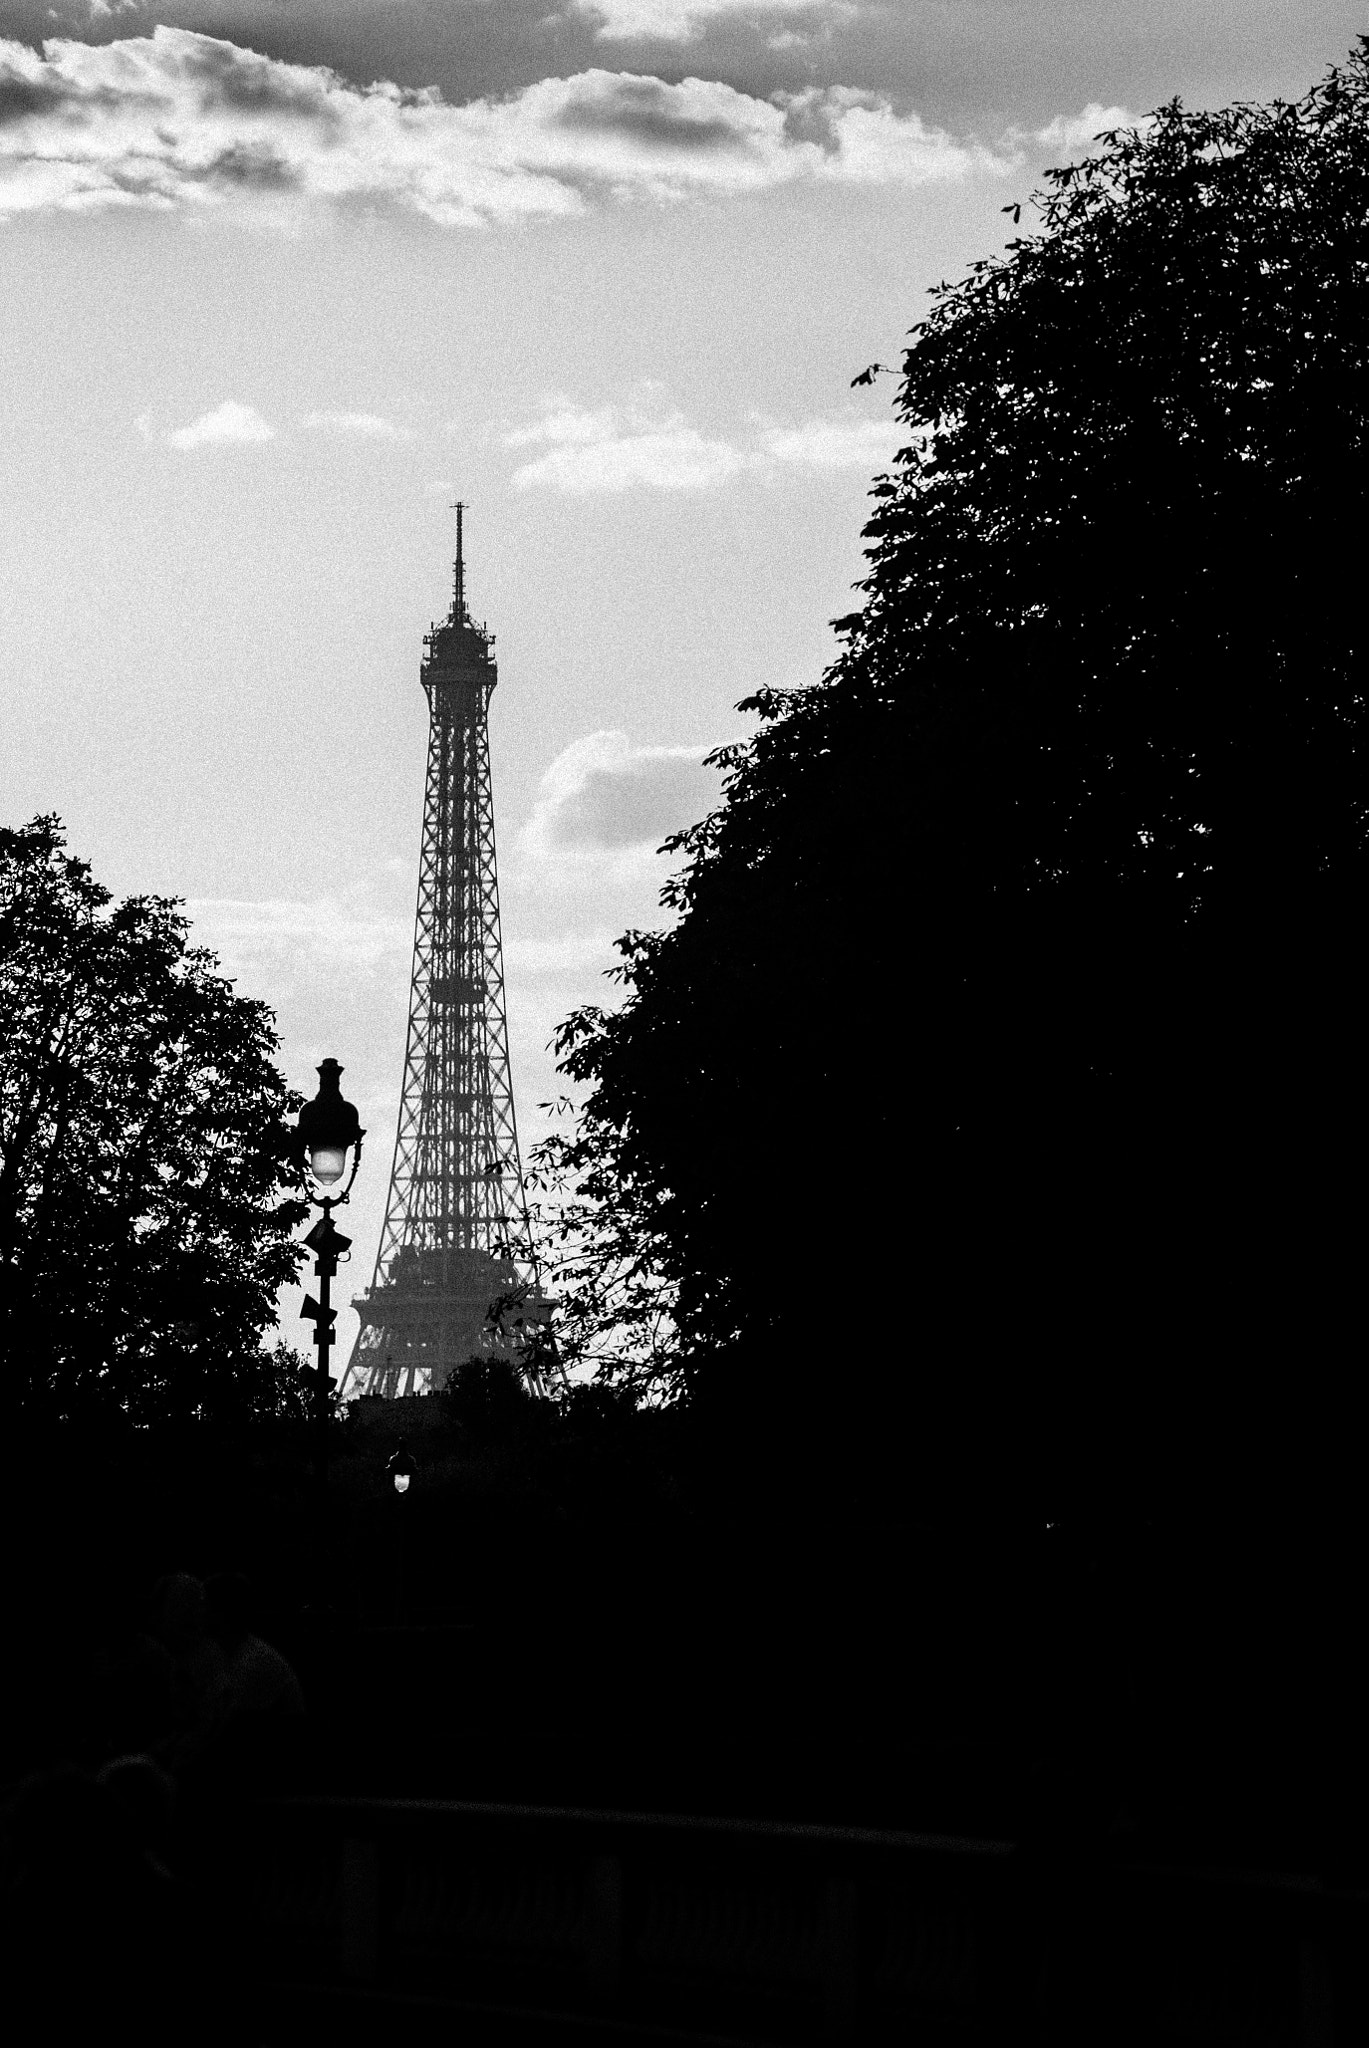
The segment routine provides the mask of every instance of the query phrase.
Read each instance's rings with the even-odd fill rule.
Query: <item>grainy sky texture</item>
[[[1176,95],[1196,105],[1301,93],[1369,24],[1340,0],[914,0],[184,0],[60,0],[52,6],[0,0],[0,692],[0,818],[52,811],[115,891],[178,894],[239,985],[277,1009],[288,1076],[312,1093],[314,1064],[334,1053],[373,1137],[354,1207],[356,1286],[368,1281],[384,1201],[403,1047],[427,726],[417,673],[422,631],[446,608],[454,494],[467,499],[471,601],[499,635],[492,735],[515,1083],[525,1155],[558,1083],[545,1047],[574,1004],[606,995],[616,933],[657,919],[661,837],[707,810],[717,787],[701,756],[746,729],[735,703],[757,686],[813,680],[833,655],[829,619],[852,608],[869,484],[896,448],[888,381],[850,390],[867,362],[894,361],[933,284],[1004,244],[1004,209],[1096,134]]]

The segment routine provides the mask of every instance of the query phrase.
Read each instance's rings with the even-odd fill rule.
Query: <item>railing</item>
[[[316,2028],[372,2018],[363,2035],[392,2038],[403,2011],[465,2017],[466,2039],[650,2039],[744,2043],[1024,2041],[1316,2048],[1369,2039],[1363,1988],[1369,1897],[1297,1875],[1190,1871],[1141,1865],[1047,1866],[1000,1842],[851,1829],[453,1802],[314,1798],[262,1801],[253,1811],[248,1868],[266,1969],[280,2000]]]

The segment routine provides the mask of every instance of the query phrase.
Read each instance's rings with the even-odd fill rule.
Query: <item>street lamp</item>
[[[328,1353],[335,1340],[332,1326],[337,1315],[330,1302],[330,1283],[341,1257],[350,1249],[351,1240],[338,1231],[332,1221],[332,1210],[348,1201],[360,1162],[363,1133],[356,1108],[340,1092],[341,1065],[328,1057],[318,1067],[320,1086],[316,1098],[302,1106],[297,1119],[296,1160],[306,1194],[324,1213],[303,1241],[315,1252],[315,1272],[319,1281],[319,1299],[306,1295],[300,1318],[314,1322],[317,1357],[315,1408],[317,1436],[316,1469],[321,1485],[326,1467],[327,1427],[332,1382],[328,1370]],[[347,1172],[348,1151],[352,1164],[342,1193],[331,1193]]]
[[[415,1470],[414,1461],[402,1441],[400,1446],[388,1462],[387,1469],[392,1477],[395,1493],[401,1496],[407,1492]]]
[[[353,1151],[352,1174],[342,1195],[319,1199],[346,1202],[360,1161],[363,1132],[356,1107],[342,1097],[340,1087],[341,1066],[333,1058],[325,1058],[318,1067],[320,1086],[316,1098],[301,1107],[297,1121],[297,1142],[300,1154],[315,1182],[324,1189],[334,1186],[345,1174],[348,1149]]]

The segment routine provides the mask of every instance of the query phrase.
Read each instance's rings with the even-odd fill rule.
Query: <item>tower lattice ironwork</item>
[[[362,1325],[341,1385],[343,1394],[408,1394],[435,1390],[469,1357],[493,1353],[515,1358],[538,1392],[545,1389],[530,1339],[551,1315],[532,1259],[510,1077],[487,718],[496,676],[493,635],[470,615],[465,594],[462,504],[458,503],[453,592],[449,615],[425,635],[420,675],[431,718],[405,1069],[389,1193],[372,1286],[355,1301]],[[528,1247],[528,1257],[510,1255],[510,1243]]]

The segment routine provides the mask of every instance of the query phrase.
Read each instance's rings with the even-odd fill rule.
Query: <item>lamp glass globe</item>
[[[310,1147],[310,1166],[315,1179],[323,1186],[335,1184],[343,1175],[346,1158],[346,1147],[332,1144]]]

